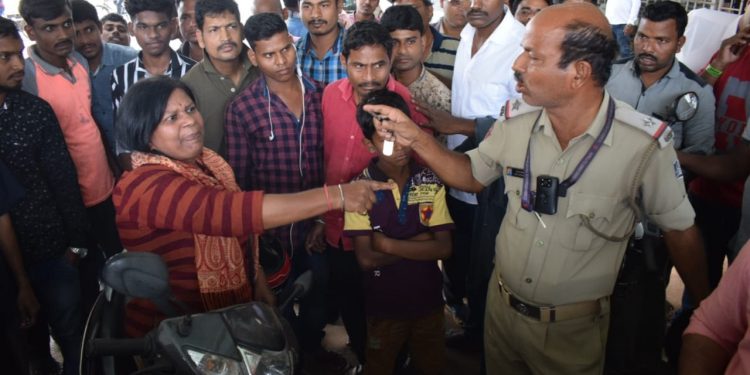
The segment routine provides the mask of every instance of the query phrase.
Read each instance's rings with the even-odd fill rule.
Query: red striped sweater
[[[196,312],[203,311],[199,290],[195,262],[194,233],[228,237],[233,236],[239,237],[243,245],[249,234],[262,232],[262,209],[263,191],[243,192],[230,192],[205,186],[190,180],[168,168],[157,165],[146,165],[125,174],[114,189],[113,198],[116,209],[116,220],[123,246],[130,251],[147,251],[159,254],[165,261],[169,270],[170,285],[173,295]],[[125,328],[127,336],[140,337],[155,327],[163,317],[149,301],[134,300],[127,305]]]

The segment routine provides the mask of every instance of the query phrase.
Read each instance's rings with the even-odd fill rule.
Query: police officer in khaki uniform
[[[489,287],[485,320],[485,351],[488,374],[601,374],[608,326],[609,301],[629,235],[641,213],[663,229],[669,252],[689,291],[699,300],[709,294],[700,236],[693,224],[694,213],[685,193],[680,167],[671,143],[672,134],[664,123],[636,112],[629,106],[611,99],[604,89],[617,48],[606,19],[595,6],[579,3],[550,7],[540,12],[530,23],[523,41],[524,52],[513,65],[524,100],[509,103],[485,140],[466,155],[448,151],[430,136],[425,136],[404,114],[385,106],[364,107],[386,119],[375,123],[386,137],[392,131],[396,142],[411,146],[447,185],[468,191],[478,191],[501,176],[505,179],[508,209],[496,241],[496,266]]]

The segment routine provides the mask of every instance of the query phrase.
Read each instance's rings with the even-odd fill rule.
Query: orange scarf
[[[250,301],[251,297],[251,290],[246,273],[244,255],[238,238],[206,235],[195,233],[194,237],[195,251],[195,262],[200,292],[204,307],[208,311]],[[134,169],[146,164],[166,166],[187,179],[218,190],[224,190],[236,192],[240,191],[231,168],[224,159],[211,150],[204,148],[201,156],[197,161],[199,168],[164,156],[149,153],[133,152],[131,156]],[[257,273],[258,268],[257,253],[254,257],[254,267]]]

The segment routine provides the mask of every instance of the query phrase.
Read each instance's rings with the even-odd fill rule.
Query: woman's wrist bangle
[[[316,218],[315,221],[316,223],[325,225],[325,221],[324,220],[320,218]]]
[[[330,196],[328,191],[328,187],[325,183],[323,187],[327,205],[329,211],[332,211],[333,209],[332,201],[330,200]]]
[[[343,190],[341,184],[339,184],[337,185],[339,190],[341,202],[341,210],[344,211],[345,211],[345,200]]]
[[[705,69],[705,72],[710,76],[714,78],[720,78],[723,73],[723,71],[717,68],[710,64],[709,63]]]

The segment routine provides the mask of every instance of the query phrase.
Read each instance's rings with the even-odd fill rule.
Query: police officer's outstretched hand
[[[376,129],[381,136],[386,140],[393,140],[403,146],[411,146],[421,136],[427,134],[418,127],[411,119],[398,109],[383,105],[366,105],[362,108],[373,115]]]

